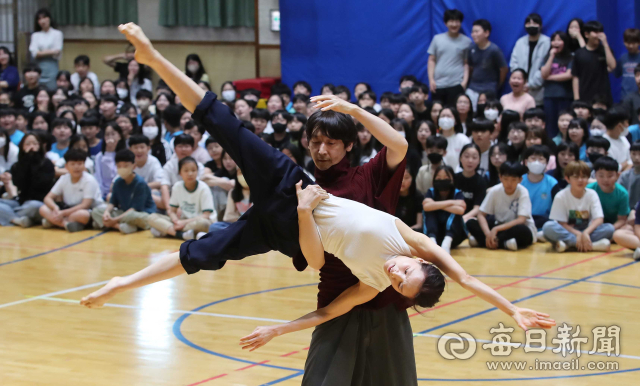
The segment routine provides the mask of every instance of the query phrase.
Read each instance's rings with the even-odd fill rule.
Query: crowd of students
[[[499,47],[489,41],[491,26],[487,20],[474,21],[470,39],[460,32],[462,12],[448,9],[443,19],[449,31],[434,37],[429,49],[428,85],[408,74],[400,79],[398,90],[377,95],[365,81],[349,87],[327,83],[315,93],[336,95],[383,119],[406,137],[410,145],[396,215],[416,231],[423,232],[449,251],[468,238],[470,247],[524,249],[534,243],[549,241],[557,252],[608,250],[611,240],[635,251],[634,258],[640,258],[640,224],[635,215],[640,197],[640,92],[640,29],[626,29],[623,38],[628,51],[616,62],[600,23],[571,20],[566,33],[558,30],[550,38],[542,34],[542,18],[533,13],[524,20],[527,34],[517,41],[508,65]],[[161,81],[153,90],[149,69],[135,61],[131,45],[123,53],[107,56],[102,61],[115,69],[114,80],[100,80],[91,70],[91,59],[83,54],[74,59],[74,72],[58,71],[54,87],[44,83],[41,58],[23,68],[22,84],[8,48],[0,48],[0,225],[58,227],[74,232],[86,229],[115,229],[124,234],[148,229],[155,236],[189,240],[228,226],[251,207],[251,191],[233,160],[180,103],[179,98]],[[316,110],[308,98],[315,94],[310,84],[301,80],[290,87],[280,82],[273,86],[267,99],[256,89],[238,91],[232,82],[226,81],[218,96],[249,130],[285,154],[313,178],[314,170],[304,129],[308,119]],[[352,165],[368,163],[382,147],[363,125],[357,122],[358,138],[349,154]],[[209,77],[197,53],[186,57],[184,72],[206,90],[211,90]],[[622,104],[614,105],[607,72],[616,71],[623,77]],[[48,32],[51,27],[51,15],[39,11],[35,22]],[[511,92],[499,98],[498,92],[509,74]]]

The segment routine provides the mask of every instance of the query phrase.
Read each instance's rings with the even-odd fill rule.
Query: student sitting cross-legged
[[[99,228],[111,228],[119,230],[123,234],[133,233],[141,229],[150,229],[147,222],[148,216],[156,211],[156,207],[152,197],[151,190],[143,178],[134,172],[136,158],[133,152],[127,148],[116,153],[115,160],[119,177],[114,181],[109,204],[98,207],[92,213],[94,224]]]
[[[499,174],[501,183],[487,190],[487,194],[480,207],[478,218],[467,221],[466,225],[469,232],[469,245],[473,247],[478,246],[493,249],[502,248],[514,251],[525,248],[536,241],[537,230],[531,215],[531,202],[527,189],[520,185],[522,181],[522,175],[527,172],[527,168],[519,163],[506,161],[500,165]]]
[[[524,162],[529,171],[523,178],[521,185],[528,190],[532,206],[532,217],[538,231],[537,237],[538,241],[544,241],[542,233],[542,227],[548,221],[552,203],[552,190],[558,182],[553,176],[544,173],[550,158],[550,151],[548,147],[544,145],[534,145],[527,148],[523,154]]]
[[[610,240],[614,232],[614,226],[610,224],[605,224],[603,211],[598,195],[594,190],[586,188],[591,171],[588,165],[582,161],[573,161],[564,169],[564,176],[570,185],[555,195],[550,214],[550,220],[543,227],[543,232],[546,239],[553,244],[556,252],[563,252],[568,248],[576,248],[579,252],[598,251],[607,251],[610,246]]]

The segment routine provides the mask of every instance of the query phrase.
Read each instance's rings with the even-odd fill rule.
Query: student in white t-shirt
[[[187,134],[180,134],[174,138],[174,145],[175,154],[167,161],[163,167],[163,175],[160,189],[162,198],[161,198],[163,204],[157,207],[168,210],[170,203],[170,191],[175,184],[182,180],[179,171],[179,162],[186,157],[191,157],[195,146],[194,138]],[[196,161],[198,170],[198,179],[200,179],[204,170],[204,165]]]
[[[70,149],[64,156],[66,163],[65,168],[70,172],[59,179],[44,199],[44,203],[39,210],[40,214],[43,218],[42,223],[43,228],[50,228],[54,226],[64,228],[71,233],[83,230],[89,223],[91,219],[91,209],[103,203],[103,201],[98,183],[94,177],[85,171],[85,161],[88,153],[75,149]]]
[[[151,142],[145,135],[132,135],[129,139],[129,147],[135,156],[135,163],[134,172],[144,180],[152,191],[152,197],[157,208],[166,209],[161,197],[160,190],[164,172],[159,160],[151,154]]]
[[[600,251],[609,251],[610,241],[615,230],[613,224],[604,224],[604,214],[598,194],[594,190],[586,188],[591,171],[588,165],[582,161],[573,161],[567,165],[563,174],[570,185],[555,195],[548,222],[543,225],[543,232],[546,239],[553,244],[556,252],[563,252],[569,248],[576,248],[579,252]]]
[[[455,171],[459,165],[459,156],[463,146],[471,142],[470,138],[462,133],[462,128],[459,116],[456,110],[450,107],[445,107],[440,112],[438,119],[438,125],[441,135],[446,139],[448,144],[444,158],[445,164],[453,168]]]
[[[191,157],[184,157],[178,164],[181,181],[176,182],[172,189],[168,215],[152,214],[148,219],[152,234],[156,237],[173,236],[180,239],[191,240],[200,232],[207,232],[211,224],[216,218],[211,192],[208,186],[198,179],[199,171],[197,162]]]
[[[501,183],[490,188],[481,205],[477,219],[470,219],[466,224],[469,234],[469,243],[471,247],[478,246],[493,249],[502,248],[515,251],[527,247],[536,241],[537,230],[532,217],[532,207],[528,191],[521,185],[522,175],[526,173],[527,169],[524,165],[507,161],[502,164],[499,171]]]
[[[620,164],[621,172],[628,170],[633,166],[630,155],[630,144],[626,137],[628,135],[629,117],[627,111],[620,106],[614,106],[607,111],[605,118],[605,123],[607,127],[607,132],[602,136],[610,141],[610,147],[608,151],[609,156],[613,158]]]

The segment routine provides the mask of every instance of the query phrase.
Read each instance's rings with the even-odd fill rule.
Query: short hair
[[[577,160],[569,163],[564,171],[564,175],[568,178],[574,176],[584,176],[589,177],[591,173],[591,168],[583,161]]]
[[[569,115],[573,117],[571,118],[576,118],[576,115],[574,111],[572,110],[561,110],[558,115],[558,118],[563,115]]]
[[[469,129],[471,133],[476,132],[488,132],[486,131],[492,132],[495,130],[495,126],[493,122],[485,118],[475,118],[477,119],[473,119],[468,128]]]
[[[17,113],[15,109],[11,108],[2,108],[4,109],[0,109],[0,117],[8,116],[12,116],[16,117],[17,115]]]
[[[184,112],[184,108],[180,106],[169,104],[165,109],[162,115],[163,120],[167,123],[172,127],[175,128],[180,126],[180,121],[182,116]]]
[[[446,9],[444,13],[443,17],[445,24],[449,21],[453,20],[455,21],[456,20],[462,22],[464,17],[463,13],[460,11],[456,9]]]
[[[414,84],[409,92],[409,95],[415,92],[421,92],[425,94],[429,94],[429,90],[428,86],[422,83],[418,82],[419,83],[414,83]]]
[[[100,99],[100,104],[103,102],[107,102],[114,103],[117,107],[118,103],[118,98],[114,95],[102,95]]]
[[[357,141],[357,130],[353,119],[348,115],[330,110],[326,111],[318,110],[311,115],[307,121],[306,130],[307,137],[310,141],[317,134],[321,134],[333,139],[342,141],[345,147],[349,146]]]
[[[525,111],[523,115],[523,120],[525,121],[528,119],[534,118],[538,118],[542,120],[544,122],[546,122],[546,115],[544,111],[542,109],[538,108],[530,108]]]
[[[295,83],[294,83],[293,87],[294,91],[297,86],[302,86],[306,88],[309,92],[311,95],[312,91],[312,88],[310,84],[308,82],[304,81],[299,81]]]
[[[123,150],[118,151],[115,156],[115,163],[124,162],[134,163],[135,161],[135,156],[133,152],[131,150],[127,149],[123,149]]]
[[[389,91],[385,91],[387,92],[383,92],[380,98],[380,102],[381,101],[384,99],[388,99],[389,101],[394,94],[394,93]]]
[[[612,130],[617,125],[622,122],[629,120],[629,115],[626,109],[619,105],[616,105],[607,110],[605,117],[605,121],[604,123],[608,130]]]
[[[146,98],[151,100],[153,99],[153,95],[151,91],[144,89],[142,89],[138,91],[135,96],[136,100],[139,99]]]
[[[446,150],[448,145],[448,143],[447,139],[442,136],[432,135],[427,138],[426,145],[427,148],[436,148],[442,150]]]
[[[596,160],[593,164],[593,170],[596,171],[601,170],[617,172],[619,171],[619,166],[618,162],[614,159],[608,156],[602,156]]]
[[[200,134],[200,135],[204,135],[205,131],[205,130],[204,126],[200,125],[198,125],[194,120],[191,120],[187,121],[184,127],[184,130],[190,130],[194,128],[195,127]]]
[[[64,158],[64,160],[68,163],[74,161],[82,161],[82,162],[86,161],[87,157],[87,153],[79,149],[70,149],[65,153]]]
[[[214,143],[218,143],[218,141],[215,137],[211,136],[210,136],[206,139],[205,143],[205,147],[207,147],[211,144]]]
[[[592,107],[587,102],[580,100],[576,100],[578,101],[573,101],[570,106],[571,111],[572,110],[574,110],[577,108],[583,108],[587,109],[591,112],[592,111]]]
[[[327,83],[323,85],[321,89],[322,91],[325,87],[328,88],[329,88],[329,89],[332,93],[333,94],[335,90],[335,86],[331,83]]]
[[[180,172],[182,170],[183,166],[187,164],[188,163],[194,163],[197,167],[198,165],[198,164],[196,160],[192,157],[190,156],[186,156],[178,162],[178,172]]]
[[[603,94],[595,94],[591,102],[592,108],[594,104],[602,104],[608,107],[610,107],[610,102],[607,96]]]
[[[23,75],[27,73],[28,72],[36,72],[39,74],[43,73],[42,72],[41,68],[38,65],[34,64],[29,64],[25,66],[23,70]]]
[[[576,143],[570,142],[564,142],[564,141],[562,142],[556,146],[556,154],[561,153],[559,152],[567,151],[571,152],[574,156],[575,160],[579,160],[580,158],[580,150]]]
[[[395,115],[391,109],[387,108],[382,108],[378,114],[379,118],[380,116],[384,116],[390,121],[392,121],[395,117]]]
[[[193,137],[187,134],[180,134],[174,138],[174,147],[177,147],[178,145],[185,144],[189,145],[192,147],[196,146],[195,145],[195,141]]]
[[[149,138],[143,135],[138,134],[130,136],[129,141],[129,147],[131,147],[138,144],[144,144],[148,146],[150,146],[151,143]]]
[[[404,95],[400,94],[393,94],[389,99],[390,104],[399,104],[406,103],[407,101],[406,97]]]
[[[417,80],[416,76],[409,74],[405,75],[403,75],[400,79],[400,84],[405,81],[410,81],[414,83],[414,84],[419,83],[418,78]]]
[[[282,83],[275,83],[271,88],[271,94],[275,94],[280,95],[285,94],[289,96],[292,94],[292,90],[286,84]]]
[[[507,132],[507,133],[511,131],[512,130],[520,130],[524,132],[525,134],[528,132],[528,128],[524,122],[518,122],[512,122],[509,126]]]
[[[292,118],[291,114],[287,111],[283,109],[279,110],[277,110],[270,116],[270,120],[272,120],[279,116],[281,116],[285,119],[287,123],[291,122]]]
[[[377,100],[377,95],[372,91],[365,91],[359,95],[358,100],[360,100],[366,96],[369,96],[375,103]]]
[[[74,65],[76,65],[80,64],[88,66],[90,65],[90,60],[89,56],[85,55],[78,55],[74,60]]]
[[[512,71],[510,76],[511,76],[517,72],[520,72],[525,80],[525,82],[528,78],[528,74],[527,71],[526,71],[522,68],[517,68]]]
[[[623,41],[627,43],[640,43],[640,29],[634,28],[628,28],[624,31],[623,36]]]
[[[586,142],[586,148],[601,148],[607,151],[610,149],[610,144],[609,140],[601,136],[593,136],[595,137],[590,137]]]
[[[541,27],[542,25],[542,20],[541,16],[537,13],[530,13],[525,19],[525,24],[531,21],[540,25]]]
[[[484,19],[479,19],[473,22],[473,26],[479,26],[486,32],[487,32],[491,33],[492,29],[491,23],[488,20]]]
[[[514,162],[506,161],[499,167],[499,175],[502,176],[521,177],[528,172],[528,168],[519,162]]]
[[[253,109],[250,113],[250,118],[253,119],[263,119],[267,121],[269,121],[271,116],[267,109],[261,109],[255,108],[257,109]]]
[[[56,127],[65,126],[69,128],[72,132],[74,128],[72,123],[70,119],[66,118],[55,118],[52,122],[50,126],[50,127],[53,131]]]
[[[637,142],[633,142],[630,146],[630,151],[640,151],[640,141],[635,141]]]
[[[568,130],[575,127],[581,128],[583,131],[583,143],[590,138],[590,131],[588,127],[588,123],[585,119],[581,118],[575,118],[570,121],[567,131]]]
[[[596,20],[591,20],[593,21],[589,21],[584,24],[583,32],[586,33],[595,32],[599,33],[604,31],[604,26],[600,22]]]
[[[292,115],[292,120],[295,119],[299,122],[300,122],[304,125],[306,124],[308,119],[304,114],[295,112],[297,113],[290,114]]]
[[[342,93],[346,93],[347,95],[347,100],[351,100],[351,91],[347,87],[343,85],[338,85],[340,86],[336,86],[334,94],[336,95]]]
[[[88,114],[90,115],[85,114],[80,120],[79,123],[80,127],[91,126],[98,126],[100,125],[98,117],[95,115]]]
[[[546,160],[548,162],[549,162],[551,150],[545,145],[535,145],[528,147],[523,153],[523,160],[527,160],[530,156],[535,155],[543,156]]]

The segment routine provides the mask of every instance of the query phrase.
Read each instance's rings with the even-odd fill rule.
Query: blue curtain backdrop
[[[323,83],[344,84],[351,89],[360,81],[369,82],[378,95],[385,91],[398,91],[398,79],[405,74],[413,74],[426,83],[427,50],[433,35],[447,31],[442,18],[446,9],[455,8],[464,12],[463,31],[469,38],[473,21],[480,18],[489,19],[493,28],[491,40],[502,49],[508,63],[515,41],[524,34],[524,18],[531,12],[538,12],[543,18],[543,33],[549,36],[557,30],[565,31],[568,23],[573,17],[579,17],[586,21],[596,19],[604,24],[608,40],[617,59],[625,50],[621,35],[626,28],[637,27],[640,21],[640,0],[583,0],[576,2],[545,0],[514,2],[510,0],[489,0],[484,2],[465,0],[386,0],[353,1],[339,0],[280,0],[281,22],[281,57],[283,81],[290,85],[299,80],[306,80],[312,85],[314,94],[319,93]],[[612,77],[613,96],[619,98],[619,81]]]

